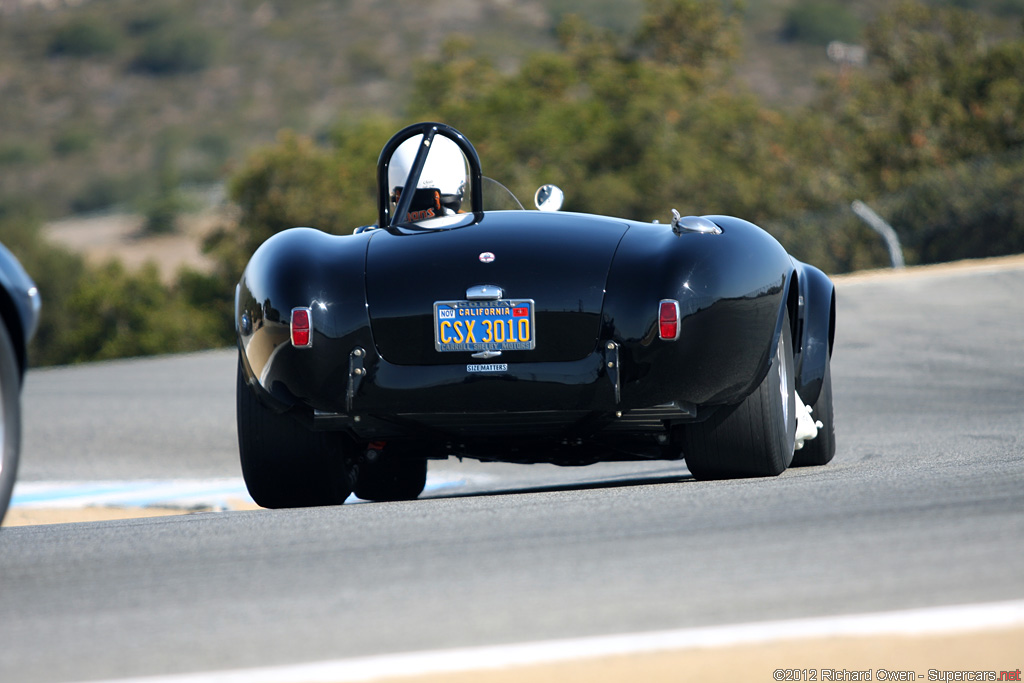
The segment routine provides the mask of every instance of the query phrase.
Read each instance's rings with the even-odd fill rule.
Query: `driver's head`
[[[458,212],[464,195],[467,178],[466,162],[461,150],[455,142],[441,135],[436,135],[433,139],[426,159],[406,221],[417,221]],[[403,142],[397,149],[389,162],[388,175],[390,200],[397,204],[422,142],[422,135],[417,135]]]

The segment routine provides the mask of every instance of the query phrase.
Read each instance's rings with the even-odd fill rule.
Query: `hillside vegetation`
[[[414,5],[396,0],[56,0],[4,0],[0,14],[0,196],[29,196],[49,219],[118,205],[146,211],[167,196],[167,185],[219,182],[256,147],[273,141],[278,131],[285,128],[323,140],[339,117],[353,120],[380,113],[401,117],[406,111],[417,64],[440,58],[445,41],[455,35],[472,36],[472,55],[488,58],[498,71],[509,73],[534,51],[558,49],[557,28],[565,16],[577,12],[593,25],[609,29],[615,42],[634,34],[646,7],[643,0],[419,0]],[[865,25],[890,3],[881,0],[847,3],[839,0],[762,0],[727,4],[738,18],[741,41],[732,68],[736,84],[783,108],[808,104],[819,71],[834,73],[823,46],[833,38],[857,42]],[[956,0],[955,4],[988,8],[986,32],[1004,31],[1008,10],[1024,8],[1024,0]]]
[[[848,202],[863,198],[896,224],[911,263],[1024,251],[1024,122],[1024,48],[1021,0],[841,3],[836,0],[775,0],[744,5],[726,0],[422,2],[413,13],[400,3],[359,1],[93,0],[53,12],[28,7],[0,16],[0,112],[13,124],[0,131],[0,234],[41,283],[47,307],[34,358],[40,365],[231,344],[231,291],[248,254],[271,233],[301,223],[340,233],[374,220],[373,167],[380,147],[401,124],[424,119],[444,120],[467,133],[481,153],[487,175],[501,179],[522,197],[542,182],[557,182],[567,191],[569,209],[665,221],[672,206],[686,213],[731,213],[768,226],[794,253],[834,272],[883,265],[888,260],[880,240],[851,216]],[[152,268],[134,273],[114,263],[98,270],[42,241],[34,227],[47,216],[131,201],[149,216],[151,229],[172,229],[185,184],[226,181],[240,218],[211,237],[207,248],[218,264],[216,273],[184,272],[168,287]],[[862,44],[869,54],[866,66],[840,66],[825,61],[823,45],[835,37]]]
[[[381,110],[396,114],[403,105],[415,58],[436,56],[446,34],[456,30],[472,31],[495,59],[513,60],[550,40],[550,14],[541,5],[482,0],[427,0],[415,3],[415,12],[396,0],[376,2],[301,0],[89,0],[51,11],[30,3],[0,15],[0,194],[32,196],[49,217],[103,208],[158,192],[161,173],[173,172],[181,184],[221,181],[227,164],[258,144],[272,141],[281,127],[315,135],[321,134],[341,115],[360,116]]]

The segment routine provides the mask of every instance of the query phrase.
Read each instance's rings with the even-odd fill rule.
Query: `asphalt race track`
[[[1019,259],[960,269],[934,269],[839,281],[837,346],[833,362],[839,455],[827,467],[794,469],[775,479],[709,483],[691,481],[683,464],[663,463],[568,469],[441,462],[431,472],[453,483],[416,502],[283,511],[233,511],[118,521],[10,527],[0,531],[0,681],[68,681],[259,667],[391,653],[1016,600],[1024,598],[1024,267]],[[233,425],[234,353],[220,352],[31,371],[25,394],[23,482],[238,477]]]

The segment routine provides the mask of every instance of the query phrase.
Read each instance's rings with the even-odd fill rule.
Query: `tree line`
[[[232,180],[231,195],[242,210],[239,226],[216,242],[233,276],[253,248],[279,229],[302,224],[341,234],[374,219],[374,168],[379,147],[399,125],[418,120],[438,120],[456,126],[476,144],[487,174],[525,198],[546,181],[566,190],[566,209],[665,222],[672,207],[685,213],[738,215],[768,228],[795,254],[835,273],[887,264],[887,252],[878,239],[848,208],[855,198],[869,202],[894,224],[906,248],[908,264],[1024,252],[1024,115],[1024,21],[1007,37],[997,41],[986,35],[979,13],[911,1],[895,3],[864,29],[862,39],[870,59],[864,68],[840,67],[822,76],[818,95],[807,107],[771,107],[744,88],[733,73],[740,50],[740,7],[728,0],[646,0],[647,11],[634,35],[625,38],[570,15],[558,27],[559,50],[535,53],[510,74],[479,55],[468,38],[450,39],[440,60],[420,64],[403,120],[340,121],[326,146],[286,133],[275,146],[253,156]]]

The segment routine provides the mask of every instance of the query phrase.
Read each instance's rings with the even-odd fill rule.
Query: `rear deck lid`
[[[485,213],[479,223],[453,229],[398,234],[380,230],[370,241],[367,258],[367,298],[374,342],[383,359],[396,364],[423,365],[479,362],[481,352],[499,350],[501,362],[538,362],[578,360],[594,350],[600,334],[603,299],[608,272],[618,244],[628,227],[625,222],[591,216],[518,211]]]

